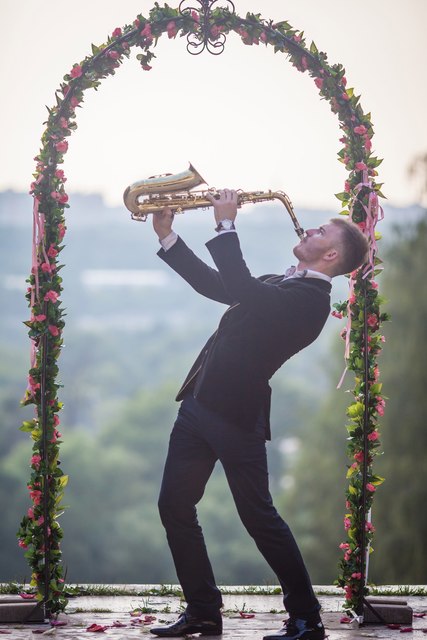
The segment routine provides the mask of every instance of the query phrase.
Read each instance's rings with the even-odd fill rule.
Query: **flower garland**
[[[18,537],[32,570],[31,584],[51,614],[66,607],[60,547],[62,531],[57,519],[61,514],[61,502],[67,481],[58,459],[61,440],[59,414],[62,405],[57,396],[57,360],[61,352],[64,321],[60,297],[62,290],[59,259],[66,230],[64,210],[68,207],[64,171],[59,167],[68,149],[67,139],[76,128],[76,109],[82,105],[84,92],[98,87],[102,79],[115,73],[134,45],[140,49],[137,57],[143,70],[148,71],[155,56],[151,49],[164,32],[172,39],[179,35],[203,40],[207,28],[212,43],[231,32],[237,33],[245,45],[271,45],[275,52],[285,53],[294,67],[312,77],[322,99],[328,100],[344,134],[340,140],[343,146],[338,155],[349,173],[343,192],[336,195],[343,204],[342,214],[348,216],[360,226],[370,238],[371,253],[368,269],[351,274],[349,302],[335,305],[334,316],[349,316],[345,336],[348,367],[356,373],[354,401],[347,410],[350,419],[348,452],[352,462],[348,472],[347,513],[344,521],[349,540],[341,545],[344,552],[338,584],[345,588],[347,610],[356,608],[365,589],[362,579],[364,572],[361,550],[365,548],[358,532],[364,531],[370,544],[374,528],[369,522],[360,522],[362,494],[368,492],[367,507],[370,508],[375,487],[383,480],[372,474],[371,464],[379,446],[377,419],[383,413],[384,405],[376,358],[381,348],[380,324],[387,316],[379,311],[380,299],[374,279],[378,272],[375,227],[380,210],[378,206],[381,185],[375,184],[376,170],[381,161],[371,154],[373,130],[369,114],[364,113],[353,90],[346,88],[345,70],[341,64],[328,65],[326,54],[319,51],[314,43],[307,47],[302,33],[294,29],[285,21],[274,23],[251,13],[242,18],[226,9],[217,8],[211,12],[208,25],[204,25],[205,16],[193,9],[184,12],[156,2],[147,19],[139,14],[133,24],[115,29],[104,44],[92,47],[92,54],[73,66],[56,92],[56,104],[49,112],[30,193],[34,196],[33,262],[27,294],[31,315],[27,322],[32,348],[28,385],[23,404],[35,404],[35,418],[22,424],[21,429],[30,433],[34,443],[28,487],[32,503],[20,526]],[[365,341],[368,345],[368,389],[364,383]],[[364,308],[367,314],[368,336],[363,325]],[[367,477],[364,489],[362,477]]]

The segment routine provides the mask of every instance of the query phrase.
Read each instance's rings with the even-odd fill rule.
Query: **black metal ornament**
[[[196,14],[200,17],[197,21],[199,26],[196,32],[189,33],[187,36],[187,51],[192,55],[198,55],[206,49],[211,55],[219,55],[224,51],[226,36],[222,33],[216,33],[213,31],[214,23],[211,15],[217,3],[221,1],[224,6],[221,8],[231,14],[235,14],[235,8],[234,3],[230,0],[181,0],[178,8],[181,15],[192,15]],[[193,6],[196,1],[197,6]]]

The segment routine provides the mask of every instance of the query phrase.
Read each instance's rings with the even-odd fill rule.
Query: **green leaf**
[[[342,202],[346,202],[348,201],[350,197],[349,193],[345,192],[340,192],[335,194],[334,194],[336,198]]]
[[[352,404],[348,407],[347,411],[347,415],[351,418],[357,418],[363,416],[364,410],[364,405],[363,403],[358,401],[358,402]]]
[[[30,421],[24,421],[20,428],[19,428],[22,432],[26,432],[30,433],[34,430],[37,425],[36,420],[34,419]]]

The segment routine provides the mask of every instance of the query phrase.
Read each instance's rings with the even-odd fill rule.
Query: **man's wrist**
[[[171,231],[169,234],[161,239],[159,237],[159,242],[164,250],[166,251],[172,247],[176,242],[178,237],[176,233],[177,232]]]

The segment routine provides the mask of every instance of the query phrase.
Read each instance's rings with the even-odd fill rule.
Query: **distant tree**
[[[425,542],[427,538],[427,438],[426,420],[427,410],[427,353],[426,338],[427,316],[427,282],[425,277],[427,248],[427,215],[414,228],[400,231],[396,241],[387,254],[384,276],[384,291],[390,302],[387,306],[393,320],[386,329],[386,342],[380,365],[385,393],[389,398],[381,427],[384,455],[377,463],[378,473],[386,478],[375,503],[374,520],[377,527],[376,550],[372,557],[371,579],[380,583],[425,583],[427,572],[427,557],[425,553]]]

